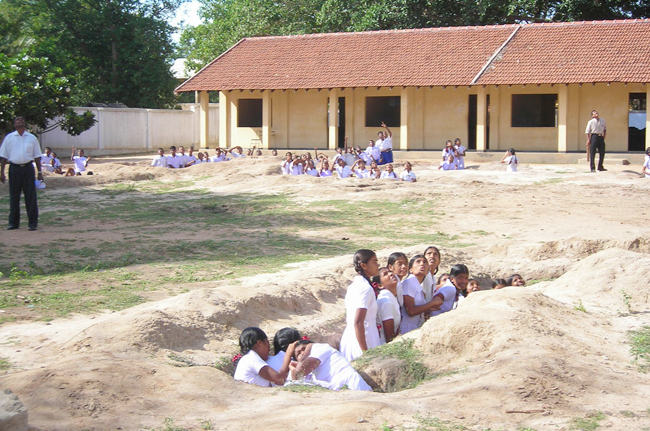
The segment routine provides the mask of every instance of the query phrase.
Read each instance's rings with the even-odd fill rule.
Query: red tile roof
[[[599,82],[650,82],[650,20],[591,22],[443,28],[248,38],[243,39],[205,67],[201,71],[177,88],[177,92],[202,90],[214,91],[221,90],[301,89],[318,88],[481,85]]]

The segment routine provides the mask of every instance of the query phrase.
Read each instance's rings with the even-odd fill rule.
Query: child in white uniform
[[[376,146],[374,141],[370,139],[369,144],[369,145],[366,150],[365,153],[375,161],[379,161],[381,156],[381,152],[380,148]]]
[[[506,151],[506,153],[502,159],[501,163],[503,163],[507,164],[507,171],[510,172],[517,172],[518,160],[517,156],[515,155],[515,151],[512,147],[510,149]]]
[[[84,150],[79,149],[76,156],[74,155],[76,148],[72,147],[71,161],[73,161],[74,165],[74,169],[69,167],[65,175],[66,176],[82,175],[82,172],[84,172],[90,160],[90,155],[87,159],[84,155]]]
[[[352,165],[351,170],[357,178],[369,178],[370,176],[370,171],[369,171],[365,169],[366,165],[366,164],[363,160],[359,159]],[[358,165],[358,169],[354,169],[357,167]]]
[[[379,178],[385,179],[383,178],[394,179],[398,179],[398,175],[394,172],[392,163],[390,163],[386,165],[386,170],[381,173],[381,177]]]
[[[170,155],[166,157],[166,159],[167,167],[173,169],[179,169],[181,166],[181,161],[179,157],[176,153],[176,147],[171,145],[170,150]]]
[[[457,156],[457,161],[456,165],[458,170],[463,170],[465,169],[464,160],[466,149],[461,143],[461,142],[460,138],[456,138],[454,142],[454,149],[456,150]]]
[[[343,158],[339,158],[337,162],[338,163],[335,169],[338,175],[338,179],[346,178],[350,177],[351,173],[351,169],[350,166],[347,166],[345,161]]]
[[[290,175],[291,173],[291,165],[293,157],[291,152],[287,152],[285,155],[285,161],[284,159],[281,163],[282,173],[284,175]]]
[[[266,361],[270,367],[277,371],[279,371],[283,365],[286,354],[286,350],[288,349],[289,345],[300,340],[301,338],[300,333],[294,328],[287,327],[277,331],[273,339],[274,356],[269,356],[268,360]]]
[[[643,174],[645,175],[645,178],[650,178],[650,148],[649,146],[646,150],[646,155],[644,161],[642,173]]]
[[[439,269],[441,255],[438,247],[430,246],[425,249],[424,255],[428,262],[429,266],[429,270],[422,285],[425,295],[425,300],[428,302],[433,299],[433,294],[436,289],[436,275]]]
[[[412,167],[410,163],[410,162],[407,161],[404,166],[404,170],[400,176],[400,180],[410,182],[415,182],[417,181],[416,176],[412,171]]]
[[[156,167],[162,167],[166,168],[167,166],[167,159],[165,155],[164,157],[164,152],[163,148],[158,148],[158,152],[156,156],[155,155],[152,161],[151,166]]]
[[[400,326],[400,330],[401,334],[405,334],[410,331],[419,328],[424,321],[422,314],[438,308],[442,303],[442,299],[435,297],[431,302],[426,302],[425,295],[422,288],[422,284],[428,272],[428,260],[422,255],[415,255],[409,263],[409,269],[411,273],[402,284],[403,290],[402,320]]]
[[[295,354],[297,361],[291,365],[292,378],[298,379],[311,373],[318,381],[327,382],[329,389],[335,390],[339,390],[345,386],[351,390],[371,391],[372,389],[354,369],[338,350],[332,348],[329,344],[319,343],[314,343],[308,340],[300,340],[295,350]]]
[[[317,177],[319,176],[319,172],[315,167],[314,162],[311,158],[307,161],[307,165],[305,169],[305,174]]]
[[[54,172],[54,166],[52,162],[54,160],[51,154],[51,149],[50,147],[46,147],[45,151],[46,152],[41,155],[41,159],[40,161],[42,169],[43,170],[49,172]]]
[[[362,249],[355,253],[353,261],[357,274],[348,289],[345,297],[346,315],[346,326],[340,343],[341,351],[347,360],[351,361],[361,356],[364,351],[381,345],[377,325],[377,303],[374,291],[369,281],[371,277],[378,275],[379,271],[379,264],[376,254],[370,250]],[[357,337],[357,329],[363,330],[363,335]]]
[[[447,157],[444,161],[440,163],[439,169],[442,170],[446,171],[451,170],[456,170],[456,164],[454,160],[454,156],[450,154]]]
[[[319,171],[319,176],[322,177],[331,177],[332,175],[332,171],[330,168],[329,161],[325,158],[324,157],[321,161],[321,165]]]
[[[388,343],[399,334],[399,328],[401,320],[401,316],[400,305],[397,299],[397,286],[400,279],[394,274],[388,268],[384,267],[379,269],[379,275],[373,278],[373,283],[377,283],[381,289],[377,297],[378,311],[378,318],[381,325],[380,332],[380,339],[382,344]]]
[[[250,327],[244,330],[240,336],[239,341],[242,356],[238,361],[234,375],[235,380],[237,380],[264,387],[269,387],[273,383],[280,386],[284,384],[288,375],[290,362],[293,355],[296,343],[289,344],[279,372],[270,367],[266,361],[269,356],[270,347],[268,338],[264,332],[260,328]]]
[[[469,269],[463,264],[455,264],[450,271],[449,278],[446,283],[435,292],[435,298],[439,298],[443,300],[442,304],[438,310],[434,310],[431,314],[433,317],[453,309],[457,294],[458,291],[466,291],[468,280],[469,282]]]

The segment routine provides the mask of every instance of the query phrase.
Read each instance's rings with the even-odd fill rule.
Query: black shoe
[[[603,166],[603,168],[598,168],[598,171],[607,171],[607,168],[606,170]]]
[[[37,229],[37,227],[35,226],[31,226],[27,229],[30,231],[36,231]]]
[[[14,230],[18,229],[18,227],[13,225],[9,225],[7,228],[7,230]]]

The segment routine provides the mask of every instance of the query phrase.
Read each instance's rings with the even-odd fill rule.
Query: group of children
[[[194,147],[190,146],[186,154],[184,146],[179,146],[178,153],[175,146],[170,146],[170,155],[165,155],[163,148],[159,148],[157,154],[151,162],[151,166],[158,167],[163,167],[173,169],[180,169],[204,163],[213,163],[227,161],[237,158],[262,156],[262,151],[254,146],[244,154],[242,146],[237,146],[227,149],[216,147],[214,156],[210,157],[207,151],[203,152],[198,151],[196,157],[194,154]],[[277,151],[273,150],[273,156],[277,155]]]
[[[70,159],[74,166],[68,167],[62,166],[60,161],[55,153],[51,149],[50,147],[46,147],[45,152],[41,156],[41,166],[43,171],[66,176],[81,176],[83,172],[86,172],[86,169],[91,158],[90,156],[86,157],[83,149],[78,150],[74,147],[72,147],[72,152]],[[86,175],[93,175],[92,171],[88,171]]]
[[[294,329],[286,328],[278,332],[274,338],[274,356],[269,356],[269,343],[265,333],[258,328],[247,328],[240,337],[241,354],[247,359],[237,365],[235,379],[264,386],[285,384],[286,380],[313,383],[332,389],[340,389],[344,383],[349,389],[371,390],[348,363],[363,355],[364,351],[390,342],[397,336],[418,328],[429,319],[452,310],[470,294],[481,290],[478,280],[469,278],[469,270],[465,264],[455,264],[448,273],[437,276],[442,256],[437,247],[429,246],[420,254],[413,255],[410,259],[402,252],[395,252],[390,255],[385,266],[380,266],[377,255],[371,250],[363,249],[356,252],[353,259],[354,267],[357,274],[348,288],[345,298],[346,324],[340,343],[340,352],[325,344],[312,344],[308,341],[300,341],[300,334]],[[508,286],[525,286],[525,280],[518,274],[514,274],[506,280],[498,279],[493,287],[498,289]],[[335,381],[332,372],[335,368],[341,375]],[[257,334],[253,339],[249,338],[251,333]]]

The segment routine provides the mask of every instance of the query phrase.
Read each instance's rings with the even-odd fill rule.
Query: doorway
[[[345,122],[346,112],[345,97],[338,97],[338,136],[337,145],[340,149],[344,147],[344,141],[346,134]]]
[[[645,151],[646,145],[646,130],[647,108],[647,93],[630,93],[629,98],[628,129],[628,151]]]

